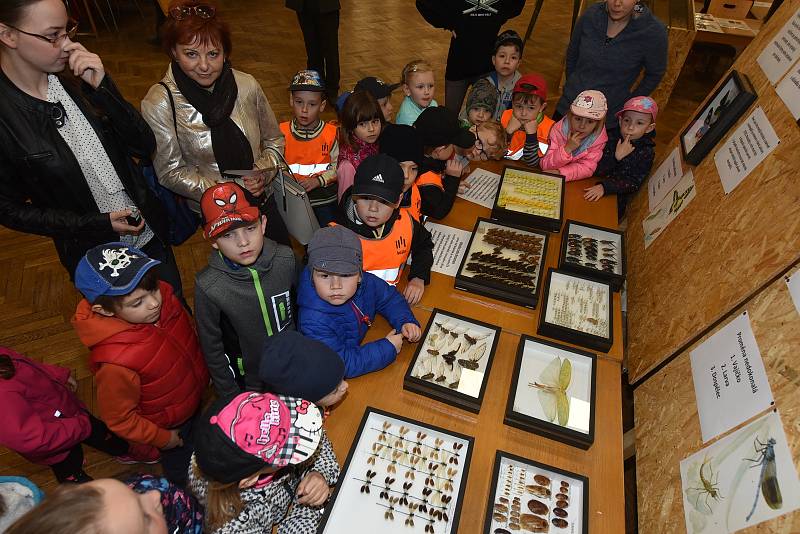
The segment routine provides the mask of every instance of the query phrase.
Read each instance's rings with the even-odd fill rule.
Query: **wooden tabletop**
[[[476,437],[461,514],[459,532],[469,534],[483,532],[484,515],[488,504],[492,469],[495,452],[501,450],[589,477],[589,531],[593,533],[624,533],[624,503],[621,405],[621,337],[619,295],[614,295],[614,344],[608,355],[598,354],[596,392],[596,427],[594,445],[586,451],[504,425],[503,421],[520,333],[535,335],[539,312],[453,289],[454,278],[434,273],[421,303],[414,308],[414,313],[423,328],[435,307],[498,325],[502,329],[480,414],[474,414],[403,389],[403,379],[416,347],[406,342],[395,363],[384,370],[349,380],[350,388],[347,398],[333,410],[325,425],[340,463],[346,458],[366,406],[371,406],[450,430]],[[565,196],[565,217],[616,229],[616,199],[610,196],[592,204],[582,200],[582,190],[595,182],[584,181],[568,184]],[[488,216],[490,210],[458,198],[452,212],[439,223],[471,231],[477,217]],[[552,233],[544,268],[556,265],[560,236]],[[390,329],[384,319],[378,317],[367,336],[368,340],[383,337]],[[495,162],[480,165],[499,174],[502,164]]]

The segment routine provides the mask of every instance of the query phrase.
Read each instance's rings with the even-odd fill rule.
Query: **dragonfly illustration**
[[[753,463],[751,467],[761,466],[759,480],[754,502],[750,512],[746,517],[746,521],[749,521],[755,511],[758,501],[759,493],[761,493],[768,506],[772,509],[778,509],[782,507],[782,497],[777,477],[774,447],[776,443],[775,439],[770,437],[766,443],[761,443],[757,436],[754,444],[755,452],[760,456],[756,459],[744,459]]]
[[[551,423],[558,417],[558,424],[565,427],[569,419],[570,407],[570,399],[566,392],[571,382],[571,364],[570,360],[556,356],[545,368],[540,375],[538,382],[532,382],[527,385],[537,390],[539,400],[546,417]]]

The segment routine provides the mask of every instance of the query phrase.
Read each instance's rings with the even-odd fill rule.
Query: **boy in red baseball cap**
[[[292,249],[264,237],[266,217],[261,215],[257,206],[250,204],[243,189],[233,182],[223,182],[207,189],[201,199],[201,205],[205,237],[211,241],[212,250],[207,267],[197,273],[195,281],[195,316],[199,338],[213,382],[220,396],[239,393],[242,389],[259,391],[262,384],[258,374],[262,351],[268,337],[286,329],[295,330],[290,291],[296,280],[296,261]]]
[[[514,160],[522,159],[528,166],[539,166],[539,160],[547,150],[550,129],[554,123],[552,119],[544,115],[547,95],[547,83],[539,73],[530,73],[521,77],[515,84],[512,97],[512,109],[505,111],[501,117],[501,122],[509,137],[508,158]]]

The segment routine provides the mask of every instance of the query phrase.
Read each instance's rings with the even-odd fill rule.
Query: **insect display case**
[[[406,373],[404,380],[405,389],[431,397],[475,413],[479,412],[499,336],[500,328],[435,308]]]
[[[478,218],[465,254],[455,278],[455,288],[464,290],[520,305],[535,308],[538,302],[538,291],[542,268],[547,248],[548,235],[517,226],[501,223],[483,218]]]
[[[570,272],[585,275],[591,278],[609,283],[614,291],[620,291],[625,279],[625,270],[624,237],[622,232],[573,220],[566,220],[564,228],[559,259],[559,269]]]
[[[587,477],[527,459],[502,451],[496,451],[492,480],[489,493],[491,500],[487,505],[483,534],[508,534],[519,531],[524,532],[584,534],[588,532],[588,498],[589,482]]]
[[[596,355],[539,339],[523,335],[520,340],[504,422],[506,424],[587,450],[594,441],[595,409]]]
[[[318,534],[350,534],[357,532],[453,534],[458,533],[458,525],[473,445],[473,437],[455,433],[373,408],[367,407],[344,465],[338,482],[318,528]]]
[[[543,295],[544,307],[539,316],[538,334],[608,353],[613,343],[612,306],[612,291],[609,283],[593,280],[585,276],[569,273],[551,268],[548,273]]]
[[[527,228],[534,228],[557,233],[562,225],[565,182],[564,176],[545,172],[527,170],[506,166],[503,170],[498,191],[491,214],[493,219],[520,225]]]

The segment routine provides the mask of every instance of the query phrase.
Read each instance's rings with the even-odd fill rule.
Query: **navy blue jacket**
[[[605,195],[616,194],[618,201],[618,215],[621,217],[629,200],[640,187],[651,171],[655,155],[655,131],[646,134],[640,138],[632,141],[635,150],[626,157],[618,161],[615,156],[617,144],[620,138],[620,129],[608,130],[609,138],[604,149],[603,155],[596,168],[595,175],[605,179],[601,182]]]
[[[342,305],[332,305],[320,298],[313,285],[308,266],[301,274],[298,290],[298,307],[299,329],[305,336],[323,342],[340,355],[345,362],[345,377],[350,378],[382,369],[394,361],[396,357],[395,348],[389,340],[383,338],[360,345],[377,313],[381,314],[396,331],[400,332],[405,323],[419,324],[403,296],[395,288],[371,273],[363,273],[362,281],[352,299]]]

